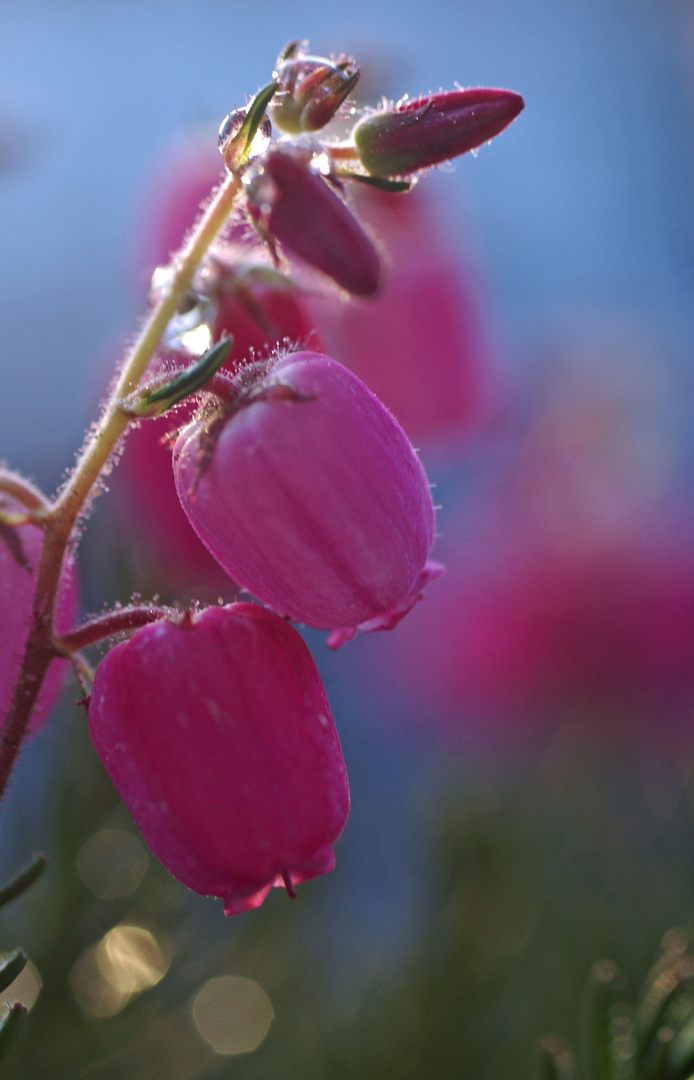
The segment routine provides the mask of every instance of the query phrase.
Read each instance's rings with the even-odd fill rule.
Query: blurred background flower
[[[551,8],[537,0],[415,4],[278,5],[140,1],[86,8],[80,0],[2,7],[0,104],[24,151],[0,176],[0,343],[2,455],[47,488],[57,485],[103,392],[104,357],[140,315],[152,270],[176,245],[217,174],[216,127],[265,80],[283,43],[306,34],[314,51],[352,52],[364,70],[358,89],[364,100],[463,85],[503,86],[525,95],[521,119],[488,147],[426,177],[402,203],[364,191],[355,199],[391,270],[382,298],[338,306],[333,296],[289,299],[298,322],[375,389],[416,442],[441,506],[434,556],[450,568],[395,631],[354,640],[332,656],[319,633],[306,633],[328,691],[351,780],[353,807],[332,874],[304,886],[296,903],[275,895],[255,914],[224,921],[220,904],[187,894],[149,855],[90,748],[73,687],[62,710],[30,743],[4,809],[1,869],[9,875],[33,848],[46,848],[51,867],[31,893],[2,912],[0,947],[27,946],[34,966],[23,973],[31,1024],[10,1061],[14,1077],[182,1078],[213,1077],[497,1077],[531,1075],[535,1040],[549,1028],[575,1039],[585,979],[595,959],[609,955],[634,981],[646,972],[661,936],[676,922],[692,931],[694,560],[691,354],[694,343],[694,23],[689,0],[584,0]],[[121,501],[100,498],[82,546],[86,610],[140,591],[214,599],[224,589],[199,554],[162,553],[156,518],[107,512],[135,497],[152,450],[135,438],[112,482]],[[149,551],[131,549],[132,516],[150,533]],[[164,448],[149,483],[169,468]]]

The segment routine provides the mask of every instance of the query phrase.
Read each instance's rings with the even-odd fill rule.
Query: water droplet
[[[230,139],[235,137],[243,125],[247,112],[247,107],[233,110],[226,116],[219,129],[219,144],[220,152],[224,153],[224,148]],[[272,126],[269,118],[265,117],[261,123],[252,142],[249,156],[252,158],[265,151],[269,145],[272,137]]]
[[[312,155],[309,167],[312,173],[326,177],[330,177],[332,170],[332,163],[330,157],[327,152],[323,151]]]

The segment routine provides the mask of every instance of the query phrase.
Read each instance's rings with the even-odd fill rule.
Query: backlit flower
[[[393,417],[356,376],[323,354],[303,352],[284,357],[246,391],[246,401],[222,419],[196,421],[180,434],[174,452],[175,483],[183,506],[196,532],[235,581],[280,614],[314,627],[334,631],[328,644],[336,646],[354,635],[358,627],[369,630],[392,628],[414,604],[426,584],[442,570],[427,559],[434,539],[434,510],[425,473],[409,441]]]
[[[227,915],[260,906],[272,885],[293,887],[334,868],[333,844],[344,827],[349,808],[348,784],[341,751],[324,690],[310,653],[297,632],[276,615],[256,604],[242,603],[151,624],[111,650],[98,667],[89,709],[89,725],[93,743],[114,784],[151,849],[173,875],[194,891],[223,897]]]

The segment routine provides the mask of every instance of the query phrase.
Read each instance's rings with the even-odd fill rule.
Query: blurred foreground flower
[[[0,708],[4,714],[8,708],[27,640],[33,609],[36,578],[43,545],[43,533],[40,527],[30,524],[9,527],[0,525]],[[69,662],[57,659],[52,662],[33,715],[32,728],[36,728],[50,711],[68,674]],[[56,630],[60,634],[71,625],[77,612],[78,596],[74,565],[70,561],[64,571],[56,609]],[[27,510],[21,503],[0,491],[0,512],[22,515]],[[10,480],[12,475],[0,469],[2,480]],[[24,479],[21,486],[30,487]]]
[[[349,807],[348,784],[340,747],[325,693],[311,656],[296,630],[268,610],[246,602],[182,617],[178,622],[162,621],[140,629],[130,640],[113,647],[98,667],[89,712],[90,733],[99,756],[154,854],[180,880],[194,891],[223,897],[227,915],[259,906],[273,885],[293,887],[334,867],[332,846],[344,827]]]
[[[246,386],[246,394],[228,415],[194,422],[180,434],[174,453],[176,483],[181,502],[194,528],[231,577],[258,599],[289,619],[333,632],[328,643],[335,647],[354,636],[357,629],[385,629],[394,626],[415,603],[427,583],[442,572],[440,565],[426,561],[434,540],[434,510],[425,472],[401,427],[362,382],[335,361],[316,353],[301,352],[287,356]]]

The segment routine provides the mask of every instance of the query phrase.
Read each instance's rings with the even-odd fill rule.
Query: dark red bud
[[[354,128],[353,137],[363,166],[370,173],[384,177],[406,175],[450,159],[478,147],[503,131],[524,108],[522,96],[512,92],[498,89],[477,88],[442,92],[413,100],[407,100],[363,118]]]
[[[357,296],[371,296],[379,289],[381,271],[380,258],[372,241],[350,209],[313,167],[314,155],[300,146],[276,146],[260,158],[247,178],[247,200],[249,213],[267,240],[277,241],[290,252],[332,278],[340,287]]]

